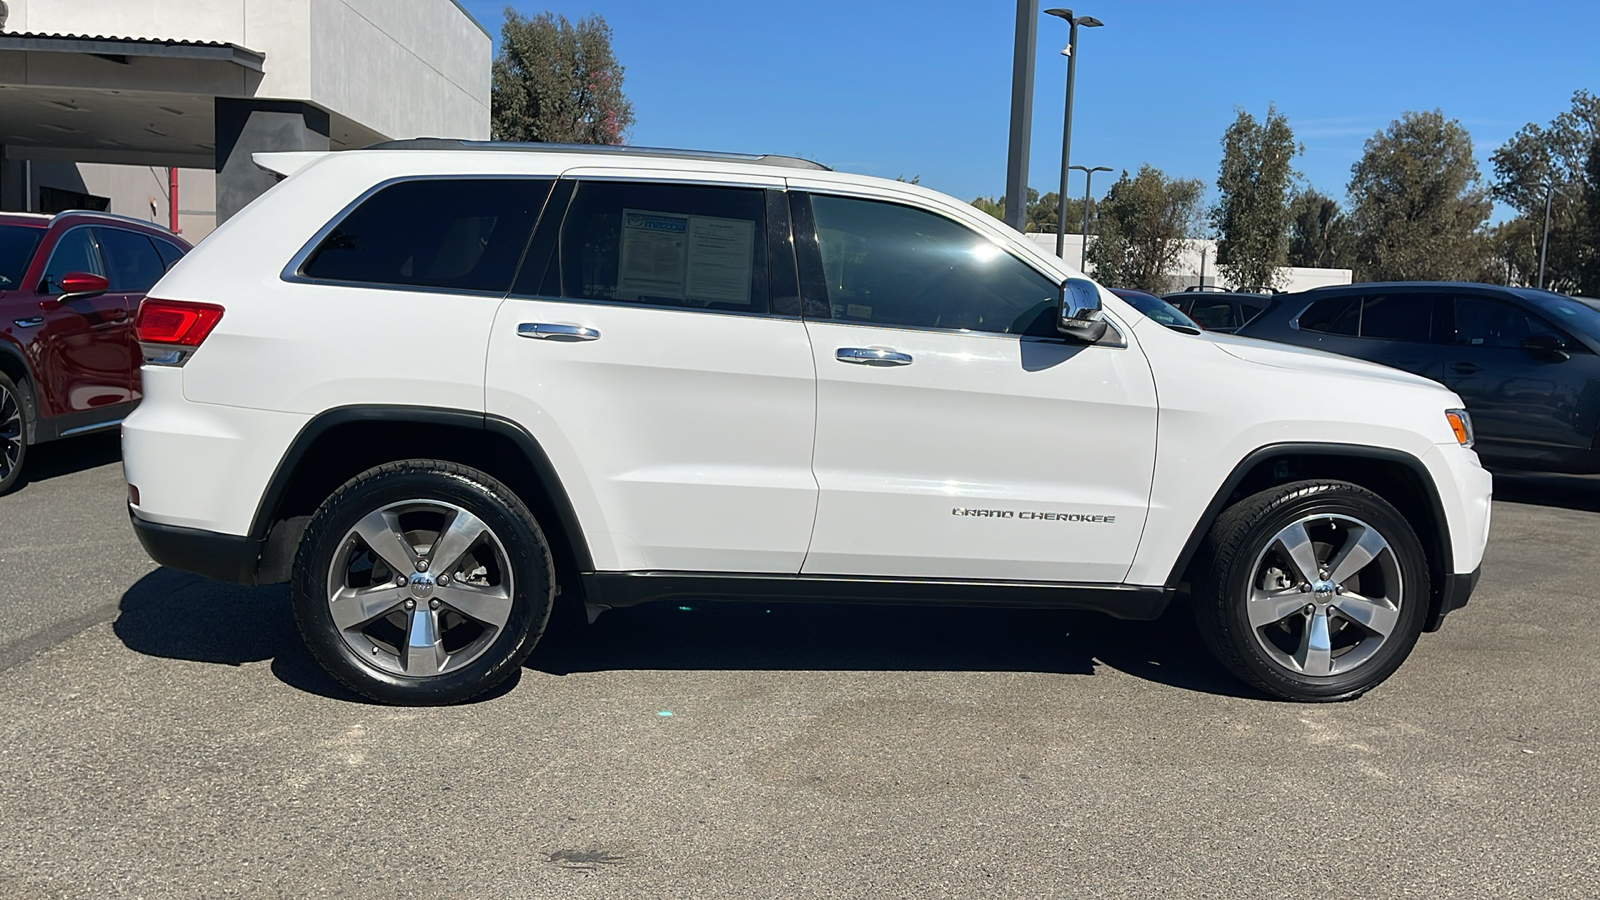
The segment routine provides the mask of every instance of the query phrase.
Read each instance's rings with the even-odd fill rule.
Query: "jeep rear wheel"
[[[1353,699],[1385,680],[1400,666],[1420,635],[1429,598],[1427,562],[1420,543],[1404,518],[1382,498],[1351,483],[1303,480],[1249,496],[1224,512],[1207,537],[1203,571],[1195,582],[1194,609],[1201,635],[1220,661],[1242,679],[1274,695],[1291,700],[1316,702]]]
[[[374,700],[405,705],[428,705],[461,702],[486,691],[514,673],[543,632],[553,602],[553,567],[546,540],[528,509],[503,485],[477,470],[437,461],[404,461],[374,468],[350,481],[325,502],[308,525],[294,567],[294,608],[301,633],[314,656],[339,681]]]

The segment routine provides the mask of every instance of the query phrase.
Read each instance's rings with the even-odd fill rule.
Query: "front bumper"
[[[1423,627],[1426,632],[1435,632],[1440,629],[1446,616],[1451,612],[1466,605],[1481,576],[1481,563],[1473,572],[1461,574],[1447,574],[1437,602],[1430,610],[1428,619]]]
[[[136,535],[149,556],[163,566],[200,575],[218,581],[249,586],[256,585],[259,561],[266,542],[249,536],[229,535],[193,528],[156,523],[142,519],[130,506],[129,515]]]

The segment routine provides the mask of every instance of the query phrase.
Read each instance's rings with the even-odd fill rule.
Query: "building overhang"
[[[262,82],[266,55],[232,43],[33,33],[0,33],[0,143],[10,158],[205,168],[216,166],[216,102],[218,98],[255,98]],[[330,136],[333,147],[362,146],[386,137],[343,116],[333,115]]]
[[[234,64],[258,73],[263,72],[265,54],[230,43],[55,34],[27,33],[12,34],[0,32],[0,51],[87,54],[100,57],[119,64],[126,64],[129,57],[148,57],[216,61]]]

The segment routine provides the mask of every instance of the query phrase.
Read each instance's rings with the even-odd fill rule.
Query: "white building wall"
[[[311,0],[311,97],[394,139],[426,136],[489,139],[489,116],[491,39],[472,19],[446,0]],[[361,65],[349,65],[348,48],[363,48]]]
[[[1199,284],[1203,283],[1231,289],[1237,287],[1219,273],[1216,264],[1217,241],[1208,239],[1187,239],[1172,272],[1173,290]],[[1348,269],[1293,267],[1283,267],[1278,270],[1280,280],[1279,291],[1299,291],[1323,286],[1351,284],[1354,272]],[[1067,234],[1064,238],[1064,258],[1070,266],[1079,267],[1084,241],[1083,235]],[[1029,233],[1027,237],[1047,253],[1054,254],[1057,235],[1053,233]],[[1087,274],[1093,275],[1092,265]]]

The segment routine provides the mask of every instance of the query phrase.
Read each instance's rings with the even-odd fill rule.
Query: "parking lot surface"
[[[128,528],[114,439],[39,448],[34,483],[0,501],[0,615],[0,896],[7,897],[1082,897],[1593,897],[1600,858],[1600,679],[1593,628],[1600,479],[1528,476],[1499,478],[1493,535],[1479,593],[1388,682],[1355,703],[1305,707],[1253,697],[1208,660],[1180,610],[1153,624],[1056,611],[670,605],[607,613],[592,627],[564,617],[513,684],[474,704],[444,709],[391,709],[357,701],[320,672],[296,640],[284,588],[235,589],[153,566]]]

